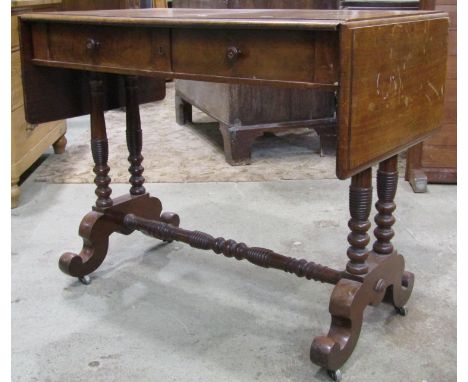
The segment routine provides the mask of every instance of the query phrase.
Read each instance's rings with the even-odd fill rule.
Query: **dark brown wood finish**
[[[136,214],[140,217],[160,221],[174,225],[178,225],[180,220],[177,214],[166,212],[162,212],[162,206],[159,199],[151,197],[146,193],[142,195],[133,196],[129,194],[115,198],[114,197],[112,206],[95,209],[87,214],[83,219],[79,228],[79,234],[83,240],[83,248],[79,254],[69,252],[65,253],[60,257],[59,266],[62,271],[70,276],[82,278],[95,271],[103,262],[107,254],[109,242],[109,236],[113,233],[117,232],[121,234],[128,235],[133,231],[123,225],[123,220],[126,215],[130,213]]]
[[[387,9],[426,10],[433,10],[434,6],[435,0],[420,0],[410,1],[406,0],[402,1],[382,0],[373,1],[359,0],[341,0],[341,7],[348,9],[375,9],[379,10],[383,9]]]
[[[443,101],[443,62],[447,51],[443,41],[447,34],[447,17],[441,13],[361,12],[314,12],[310,13],[253,11],[249,13],[233,11],[229,16],[219,11],[200,13],[191,10],[144,12],[137,10],[50,15],[25,17],[21,20],[24,69],[26,98],[33,102],[35,93],[27,88],[36,78],[43,80],[50,71],[51,89],[57,89],[55,82],[71,69],[104,72],[91,74],[91,128],[98,200],[92,212],[85,216],[80,226],[83,248],[79,254],[67,253],[60,258],[60,268],[69,275],[83,278],[98,268],[107,254],[109,236],[115,232],[127,235],[137,230],[166,241],[178,240],[197,248],[207,249],[264,267],[276,268],[307,278],[335,284],[330,303],[331,325],[328,335],[314,338],[310,354],[311,361],[328,369],[333,378],[338,379],[338,370],[350,356],[359,338],[365,307],[389,301],[401,315],[406,313],[404,306],[413,290],[414,274],[405,271],[404,259],[391,245],[396,178],[396,154],[435,130],[440,122],[440,106]],[[162,213],[161,201],[144,193],[141,162],[141,130],[139,117],[136,75],[141,75],[143,62],[138,59],[159,50],[159,36],[167,33],[175,37],[167,42],[169,71],[162,70],[158,61],[142,71],[146,74],[224,82],[270,84],[315,88],[339,89],[339,149],[336,174],[343,178],[351,176],[349,237],[348,262],[345,270],[335,270],[315,263],[280,255],[268,249],[253,247],[200,232],[177,228],[180,220],[175,213]],[[126,75],[127,139],[130,156],[131,192],[127,195],[110,200],[104,113],[107,89],[105,80],[108,72]],[[129,30],[129,36],[144,36],[149,33],[156,38],[142,38],[144,52],[135,52],[135,57],[104,52],[97,58],[86,58],[80,50],[63,53],[65,61],[55,61],[44,47],[50,43],[44,37],[59,24],[72,30],[86,24],[87,31],[107,27],[122,31]],[[330,77],[318,83],[314,65],[308,65],[309,71],[288,74],[284,68],[293,68],[310,56],[303,34],[315,37],[330,33],[340,39],[332,56],[339,57],[339,83]],[[189,46],[186,41],[193,41],[189,29],[212,60],[205,60],[201,55],[197,67],[183,67],[184,73],[173,70],[185,57],[179,46]],[[380,161],[377,184],[378,198],[374,250],[368,250],[372,185],[371,166]],[[293,51],[301,57],[287,57],[292,63],[273,62],[271,51],[264,51],[258,43],[270,28],[277,55]],[[50,118],[53,113],[31,105],[29,118]],[[241,36],[246,47],[230,44],[229,36]],[[218,57],[222,43],[226,43],[225,64]],[[255,63],[265,57],[272,59],[255,71]],[[64,103],[74,112],[76,99],[70,97]],[[105,37],[110,48],[117,46],[112,37]],[[240,51],[249,52],[250,60],[243,61]],[[75,38],[73,33],[63,33],[64,41]],[[179,117],[183,117],[187,107],[181,103]],[[89,40],[80,35],[76,40],[88,45]],[[261,29],[250,37],[244,30]],[[55,44],[59,47],[60,34],[54,34]],[[208,45],[208,39],[213,40],[213,50]],[[293,48],[286,46],[290,38]],[[411,116],[407,109],[410,104],[412,108]],[[295,43],[304,48],[296,50]]]
[[[396,194],[398,182],[398,156],[394,156],[385,161],[381,162],[377,173],[377,188],[378,200],[375,205],[378,212],[375,218],[375,222],[377,226],[374,231],[375,236],[377,239],[373,246],[374,251],[379,254],[386,255],[393,253],[394,249],[393,245],[391,241],[395,234],[392,228],[396,218],[392,215],[396,208],[394,200]]]
[[[123,221],[124,227],[133,230],[138,230],[150,236],[166,241],[171,241],[175,240],[188,244],[192,247],[207,250],[211,250],[218,254],[222,254],[227,257],[233,257],[239,260],[245,259],[255,265],[267,268],[273,268],[285,271],[307,279],[335,284],[342,278],[342,272],[306,260],[283,256],[265,248],[255,247],[249,247],[244,243],[238,243],[232,239],[227,240],[221,237],[216,238],[206,233],[198,231],[190,231],[159,221],[147,219],[139,217],[134,214],[127,214]]]
[[[434,12],[364,11],[256,10],[225,14],[222,10],[205,9],[202,13],[185,9],[137,9],[125,11],[103,11],[47,14],[39,16],[33,14],[22,18],[35,29],[25,32],[33,35],[35,50],[29,64],[35,68],[41,66],[99,71],[115,73],[206,80],[215,82],[248,83],[281,86],[292,86],[333,91],[340,87],[337,175],[340,179],[349,177],[369,167],[373,162],[382,160],[423,140],[438,128],[442,112],[445,64],[447,28],[447,19],[443,14]],[[48,54],[48,30],[73,28],[75,23],[84,24],[92,31],[91,38],[99,43],[98,53],[85,53],[79,49],[67,52],[61,61]],[[109,42],[114,34],[105,32],[108,27],[117,31],[125,29],[139,37],[155,33],[154,45],[150,37],[139,40],[138,59],[130,54],[116,55],[117,49]],[[309,75],[303,69],[291,72],[305,63],[311,56],[312,45],[308,46],[303,36],[307,32],[323,54],[316,55],[335,68],[336,57],[340,57],[340,84],[335,70],[326,75],[314,65],[309,65]],[[87,46],[90,38],[79,34],[52,32],[53,42],[61,36],[73,46]],[[228,49],[234,46],[229,36],[238,36],[245,53],[233,61],[227,58]],[[213,58],[209,60],[200,53],[192,53],[198,57],[197,65],[183,65],[188,48],[195,46]],[[273,54],[264,47],[266,30],[274,28],[271,33]],[[37,115],[34,102],[25,102],[27,117]],[[327,43],[339,26],[340,47]],[[149,52],[164,56],[147,67]],[[173,29],[171,47],[167,47],[168,39],[162,38],[169,27]],[[283,33],[293,39],[292,47],[281,37]],[[107,42],[109,53],[99,42],[100,37]],[[380,62],[369,58],[377,56],[389,58]],[[193,36],[184,34],[189,27],[194,27]],[[260,29],[249,35],[243,30]],[[65,104],[72,103],[69,96],[65,95]],[[350,94],[356,94],[355,101],[351,103]],[[185,39],[199,45],[184,44]],[[279,62],[291,70],[282,70]],[[289,60],[277,60],[286,56]],[[265,62],[271,63],[272,71]],[[396,116],[394,123],[388,121]]]
[[[291,1],[277,0],[173,0],[173,8],[196,8],[203,9],[207,8],[218,9],[338,9],[339,0],[295,0]]]
[[[92,73],[89,80],[91,96],[91,108],[90,112],[91,126],[91,146],[92,154],[95,165],[93,169],[96,176],[94,181],[97,187],[95,192],[98,197],[96,201],[96,208],[102,208],[112,206],[112,200],[110,197],[112,191],[109,185],[111,180],[108,174],[110,169],[107,163],[108,159],[108,142],[104,114],[104,89],[102,76],[98,74]]]
[[[129,180],[131,184],[130,195],[143,195],[146,191],[144,185],[145,178],[142,176],[144,169],[142,165],[143,157],[141,154],[142,148],[142,134],[138,100],[138,82],[137,77],[131,76],[125,77],[126,85],[126,125],[127,123],[126,133],[127,145],[129,153],[128,159],[130,163],[129,171],[131,175]]]
[[[405,265],[403,257],[395,252],[388,256],[382,256],[371,252],[367,260],[368,272],[365,276],[343,277],[336,285],[331,295],[329,310],[332,317],[328,335],[316,337],[311,345],[310,357],[313,362],[328,370],[334,380],[341,379],[336,372],[343,365],[353,352],[358,340],[362,326],[364,310],[370,305],[375,306],[383,301],[391,303],[399,314],[405,315],[406,311],[404,307],[410,297],[414,283],[414,274],[404,271]]]
[[[369,165],[376,160],[383,160],[425,139],[439,128],[443,113],[448,28],[447,19],[439,19],[431,22],[423,21],[399,24],[381,22],[377,28],[366,27],[360,21],[343,27],[342,51],[349,49],[352,57],[342,56],[342,66],[341,89],[349,91],[340,93],[342,105],[339,124],[338,162],[337,172],[338,178],[344,178]]]
[[[208,67],[213,76],[222,77],[249,78],[256,78],[267,80],[291,81],[327,85],[333,85],[338,79],[338,34],[325,31],[312,32],[308,31],[282,31],[274,32],[267,30],[254,31],[250,30],[216,30],[216,32],[205,30],[197,30],[177,29],[172,32],[173,54],[172,64],[174,72],[183,73],[205,74]],[[295,60],[278,60],[279,57],[295,57]],[[318,50],[321,54],[317,55]]]
[[[404,8],[409,10],[413,9],[414,10],[420,9],[420,1],[391,1],[385,0],[369,1],[357,0],[359,1],[341,0],[341,6],[348,9],[400,9]]]
[[[352,274],[358,275],[367,273],[368,269],[366,262],[369,250],[366,247],[370,240],[370,238],[367,232],[372,225],[368,219],[370,214],[372,199],[372,169],[370,168],[352,177],[349,193],[349,205],[351,217],[348,223],[351,232],[348,237],[348,241],[351,246],[348,249],[347,254],[350,260],[347,265],[347,271]]]

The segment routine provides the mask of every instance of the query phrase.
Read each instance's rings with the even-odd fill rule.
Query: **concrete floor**
[[[314,336],[326,333],[329,324],[328,301],[332,286],[309,281],[275,270],[268,270],[176,243],[165,244],[137,233],[130,236],[113,235],[107,261],[94,273],[92,284],[85,286],[60,272],[57,266],[58,256],[65,251],[79,251],[82,243],[76,232],[81,218],[89,210],[94,198],[92,185],[54,185],[35,182],[33,175],[23,184],[21,206],[12,212],[12,381],[207,381],[328,381],[326,373],[308,361],[309,347]],[[397,316],[389,305],[367,308],[361,337],[354,353],[343,369],[343,381],[456,381],[456,186],[431,186],[428,194],[413,194],[406,182],[399,187],[395,244],[406,257],[407,268],[417,275],[407,318]],[[148,190],[162,199],[165,210],[179,212],[184,228],[201,230],[257,246],[265,246],[287,255],[305,258],[342,269],[346,263],[347,209],[347,182],[326,181],[289,181],[265,183],[149,184]],[[114,196],[127,191],[127,185],[113,185]]]

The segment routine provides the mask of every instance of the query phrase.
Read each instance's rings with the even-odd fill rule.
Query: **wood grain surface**
[[[377,160],[383,160],[422,140],[439,128],[443,114],[447,49],[448,19],[441,19],[399,24],[393,23],[374,27],[356,26],[344,27],[349,30],[344,32],[343,49],[352,54],[349,58],[342,55],[341,104],[339,123],[339,146],[337,164],[337,173],[340,178],[345,178],[367,167]]]
[[[439,128],[443,114],[447,57],[448,17],[444,12],[398,11],[267,10],[160,9],[64,12],[54,14],[28,15],[21,18],[24,68],[23,75],[28,87],[57,76],[51,84],[43,83],[46,88],[51,87],[63,104],[61,108],[78,114],[75,106],[82,92],[71,84],[80,71],[66,70],[71,69],[118,74],[187,79],[239,84],[266,85],[340,91],[337,111],[339,122],[337,162],[337,176],[341,179],[347,178],[422,141]],[[26,96],[26,112],[31,121],[44,120],[44,110],[37,111],[32,90]],[[74,90],[74,100],[69,97],[70,87]],[[60,84],[60,77],[64,78],[67,85]]]

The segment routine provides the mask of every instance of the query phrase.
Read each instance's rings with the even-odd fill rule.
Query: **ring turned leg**
[[[84,277],[96,270],[104,260],[107,254],[109,240],[109,236],[115,232],[127,235],[134,232],[123,223],[125,215],[132,213],[144,218],[156,220],[175,225],[179,225],[179,218],[176,214],[168,212],[162,214],[162,208],[160,200],[147,194],[143,185],[144,181],[141,152],[142,148],[142,135],[137,94],[137,77],[126,77],[126,97],[127,145],[129,150],[130,194],[113,199],[109,198],[111,194],[108,160],[108,146],[104,114],[104,89],[102,75],[93,72],[90,77],[91,121],[91,146],[93,158],[95,164],[94,168],[97,199],[92,211],[85,216],[80,225],[79,234],[83,239],[83,248],[79,254],[69,252],[62,255],[59,261],[59,266],[62,271],[70,276],[77,277],[87,283]]]
[[[145,178],[143,176],[144,167],[142,166],[143,156],[141,155],[142,147],[142,133],[139,109],[138,94],[138,77],[134,76],[125,76],[126,100],[126,131],[127,145],[129,153],[128,159],[130,163],[129,171],[131,175],[129,181],[131,185],[130,192],[131,196],[144,195],[146,192],[144,185]],[[179,227],[180,219],[177,214],[170,212],[159,213],[152,218]]]
[[[95,165],[93,170],[96,175],[94,181],[97,187],[95,192],[97,196],[96,205],[97,209],[100,209],[112,206],[112,200],[110,197],[112,191],[109,185],[111,180],[108,174],[110,169],[107,163],[108,159],[108,144],[105,121],[104,114],[104,93],[102,76],[98,74],[92,74],[89,82],[90,86],[91,106],[90,118],[91,124],[91,146],[92,154]]]
[[[396,155],[380,163],[377,175],[377,184],[378,200],[375,206],[378,212],[375,218],[376,227],[374,233],[376,240],[373,246],[374,253],[381,256],[397,255],[391,240],[395,234],[392,227],[395,222],[395,218],[393,214],[396,208],[394,200],[396,194],[398,182],[398,156]],[[387,290],[385,301],[393,303],[397,312],[401,315],[406,315],[406,309],[404,306],[410,296],[414,282],[414,274],[406,271],[402,274],[401,285],[394,286],[390,286]]]
[[[371,209],[372,197],[372,169],[370,168],[352,177],[351,185],[349,191],[349,206],[351,217],[348,223],[351,232],[348,236],[348,241],[351,246],[347,250],[349,261],[346,268],[349,273],[355,275],[361,275],[368,272],[368,266],[366,262],[369,252],[366,246],[369,242],[370,238],[367,232],[371,226],[369,219]]]
[[[362,323],[362,313],[368,302],[358,296],[366,292],[361,289],[362,283],[358,281],[360,276],[367,274],[369,270],[367,260],[369,253],[367,246],[370,240],[367,232],[371,225],[369,221],[372,199],[372,169],[370,168],[352,177],[349,193],[349,205],[351,218],[348,223],[351,232],[348,236],[349,247],[347,253],[349,259],[346,269],[349,279],[343,279],[338,282],[332,293],[329,309],[332,316],[331,326],[327,336],[316,337],[312,344],[310,355],[312,362],[322,366],[335,375],[340,375],[336,372],[351,354],[358,339]]]
[[[131,185],[130,194],[133,195],[141,195],[145,193],[145,187],[143,186],[145,179],[142,175],[144,170],[142,165],[143,157],[141,154],[142,146],[142,134],[138,101],[137,94],[138,89],[137,84],[137,77],[131,76],[127,76],[125,79],[126,91],[126,135],[129,154],[128,160],[130,163],[129,171],[131,175],[129,181]]]
[[[377,226],[374,232],[377,239],[371,252],[366,248],[370,237],[366,234],[370,226],[369,218],[372,196],[371,169],[353,176],[350,189],[350,208],[351,218],[348,224],[351,230],[348,240],[351,245],[348,249],[347,253],[350,260],[347,265],[346,272],[333,290],[330,301],[329,310],[332,317],[330,329],[327,336],[317,337],[313,341],[310,355],[313,362],[327,369],[331,377],[336,380],[340,377],[339,369],[351,355],[357,343],[362,326],[364,309],[369,305],[377,305],[385,298],[391,300],[395,307],[402,308],[412,292],[414,277],[410,272],[404,272],[404,258],[397,254],[392,244],[394,218],[392,214],[395,208],[394,200],[398,177],[396,170],[397,158],[395,157],[380,163],[377,179],[378,200],[376,204],[378,213],[375,219]]]
[[[102,75],[95,73],[91,73],[89,81],[90,93],[91,149],[93,158],[95,165],[93,170],[96,175],[94,181],[96,185],[96,191],[97,199],[95,205],[94,210],[85,216],[80,225],[79,234],[83,238],[84,242],[83,248],[80,254],[68,253],[63,254],[59,261],[59,267],[63,272],[73,276],[81,278],[95,270],[101,264],[105,257],[107,252],[109,235],[117,229],[116,225],[110,223],[103,213],[105,209],[112,206],[113,202],[110,196],[112,191],[109,185],[111,180],[108,174],[110,169],[107,163],[108,157],[108,142],[107,138],[104,114],[104,91]]]
[[[396,193],[398,181],[398,176],[397,165],[398,157],[395,156],[385,161],[380,163],[377,175],[377,188],[378,200],[375,205],[378,212],[374,220],[377,226],[373,232],[377,240],[374,242],[373,247],[374,252],[381,255],[388,255],[393,253],[394,249],[391,240],[394,236],[394,232],[392,228],[395,222],[395,217],[392,215],[396,208],[394,201]]]
[[[351,355],[358,340],[362,324],[364,309],[369,305],[376,305],[387,297],[397,309],[402,310],[412,291],[414,276],[409,272],[404,271],[404,258],[394,250],[392,243],[395,205],[394,200],[398,178],[396,170],[398,158],[394,157],[380,163],[377,179],[378,198],[375,235],[376,240],[371,251],[366,247],[370,240],[367,232],[371,225],[369,220],[372,198],[372,171],[368,169],[352,177],[349,196],[351,218],[348,224],[351,232],[348,236],[349,247],[347,253],[349,260],[344,272],[331,269],[315,263],[283,256],[263,248],[249,248],[245,244],[212,236],[201,232],[179,229],[179,216],[170,212],[162,213],[161,201],[145,192],[142,162],[142,136],[137,95],[137,79],[133,77],[126,78],[127,140],[129,154],[131,187],[129,194],[112,199],[108,163],[108,147],[104,115],[104,102],[103,81],[100,75],[92,74],[90,78],[91,102],[91,146],[93,156],[97,199],[93,211],[84,216],[78,232],[83,239],[83,248],[79,254],[66,253],[61,256],[59,263],[60,269],[67,274],[82,279],[100,266],[107,253],[110,235],[115,232],[128,235],[136,229],[162,240],[179,240],[197,248],[208,249],[240,260],[245,258],[256,265],[280,269],[307,278],[336,284],[331,296],[329,310],[332,317],[330,329],[327,335],[315,338],[312,344],[310,355],[313,362],[327,369],[333,379],[340,379],[339,369]]]

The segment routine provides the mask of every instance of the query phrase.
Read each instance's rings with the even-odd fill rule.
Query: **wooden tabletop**
[[[382,19],[409,17],[413,18],[443,15],[443,13],[435,11],[405,11],[385,10],[379,11],[357,10],[316,10],[270,9],[266,10],[258,9],[251,10],[245,9],[235,9],[231,10],[217,9],[153,9],[133,9],[65,12],[52,12],[36,14],[27,14],[20,17],[24,20],[37,21],[114,24],[126,24],[164,26],[176,26],[205,27],[228,26],[242,28],[267,28],[273,26],[277,28],[312,29],[328,29],[335,30],[341,24],[357,21],[375,21]]]

